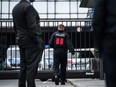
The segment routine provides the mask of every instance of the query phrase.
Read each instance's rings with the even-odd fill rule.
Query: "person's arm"
[[[74,57],[74,53],[75,54],[73,45],[68,34],[66,34],[66,43],[69,50],[72,54]]]
[[[94,41],[95,47],[99,49],[101,46],[101,42],[102,44],[104,34],[105,22],[105,0],[94,0],[94,10],[93,19],[92,23],[94,32]]]

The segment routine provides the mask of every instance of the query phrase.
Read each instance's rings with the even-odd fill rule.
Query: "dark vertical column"
[[[2,17],[2,1],[0,0],[0,20]]]
[[[56,17],[56,0],[54,2],[54,20]]]

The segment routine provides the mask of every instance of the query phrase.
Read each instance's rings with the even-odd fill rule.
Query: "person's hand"
[[[75,58],[76,57],[74,53],[72,56],[72,58]]]

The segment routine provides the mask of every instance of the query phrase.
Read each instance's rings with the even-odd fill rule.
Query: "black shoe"
[[[61,85],[65,85],[65,82],[61,82]]]
[[[58,85],[59,85],[59,80],[58,76],[55,76],[55,84]]]

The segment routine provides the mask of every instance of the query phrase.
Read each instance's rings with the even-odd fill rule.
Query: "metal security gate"
[[[48,47],[48,43],[52,33],[56,31],[57,31],[57,27],[60,23],[65,25],[65,30],[70,36],[72,42],[74,46],[76,55],[76,58],[72,59],[70,52],[67,52],[68,59],[67,62],[68,62],[67,69],[67,78],[99,78],[100,74],[99,73],[99,58],[98,58],[96,50],[94,49],[93,40],[93,31],[91,27],[91,21],[93,10],[90,8],[80,8],[80,6],[81,0],[35,0],[35,2],[31,4],[35,7],[38,12],[41,19],[40,22],[41,27],[43,35],[43,39],[45,44],[45,49],[44,49],[42,57],[42,61],[38,64],[38,75],[37,77],[41,79],[45,79],[52,78],[53,74],[52,72],[53,62],[53,49]],[[12,15],[12,10],[16,3],[17,4],[19,0],[0,0],[0,79],[6,79],[11,78],[9,79],[17,78],[18,76],[19,71],[20,67],[20,58],[19,47],[16,45],[15,40],[15,33],[13,28]]]
[[[90,24],[91,24],[91,20],[86,19],[86,20],[81,19],[79,20],[54,20],[50,21],[46,20],[41,20],[41,22],[40,22],[42,30],[45,46],[42,57],[42,61],[38,64],[38,72],[39,78],[51,78],[52,76],[53,58],[53,52],[54,52],[52,48],[49,48],[48,44],[50,37],[53,32],[57,31],[57,26],[60,24],[64,24],[65,26],[65,30],[68,34],[69,32],[70,37],[75,49],[76,58],[72,58],[70,52],[67,52],[68,59],[67,62],[68,62],[67,67],[67,77],[70,78],[75,78],[79,77],[80,78],[91,77],[96,78],[94,77],[99,77],[99,60],[96,55],[97,52],[96,51],[93,47],[93,39],[92,30],[90,26],[85,26],[87,22]],[[3,42],[4,48],[1,50],[0,50],[3,55],[3,57],[1,54],[1,60],[0,71],[3,72],[7,72],[12,71],[13,73],[16,72],[18,73],[20,68],[20,55],[18,46],[15,43],[15,33],[13,29],[13,24],[12,20],[0,20],[0,26],[1,24],[0,31],[0,38],[1,46]],[[2,62],[3,61],[5,62]]]

